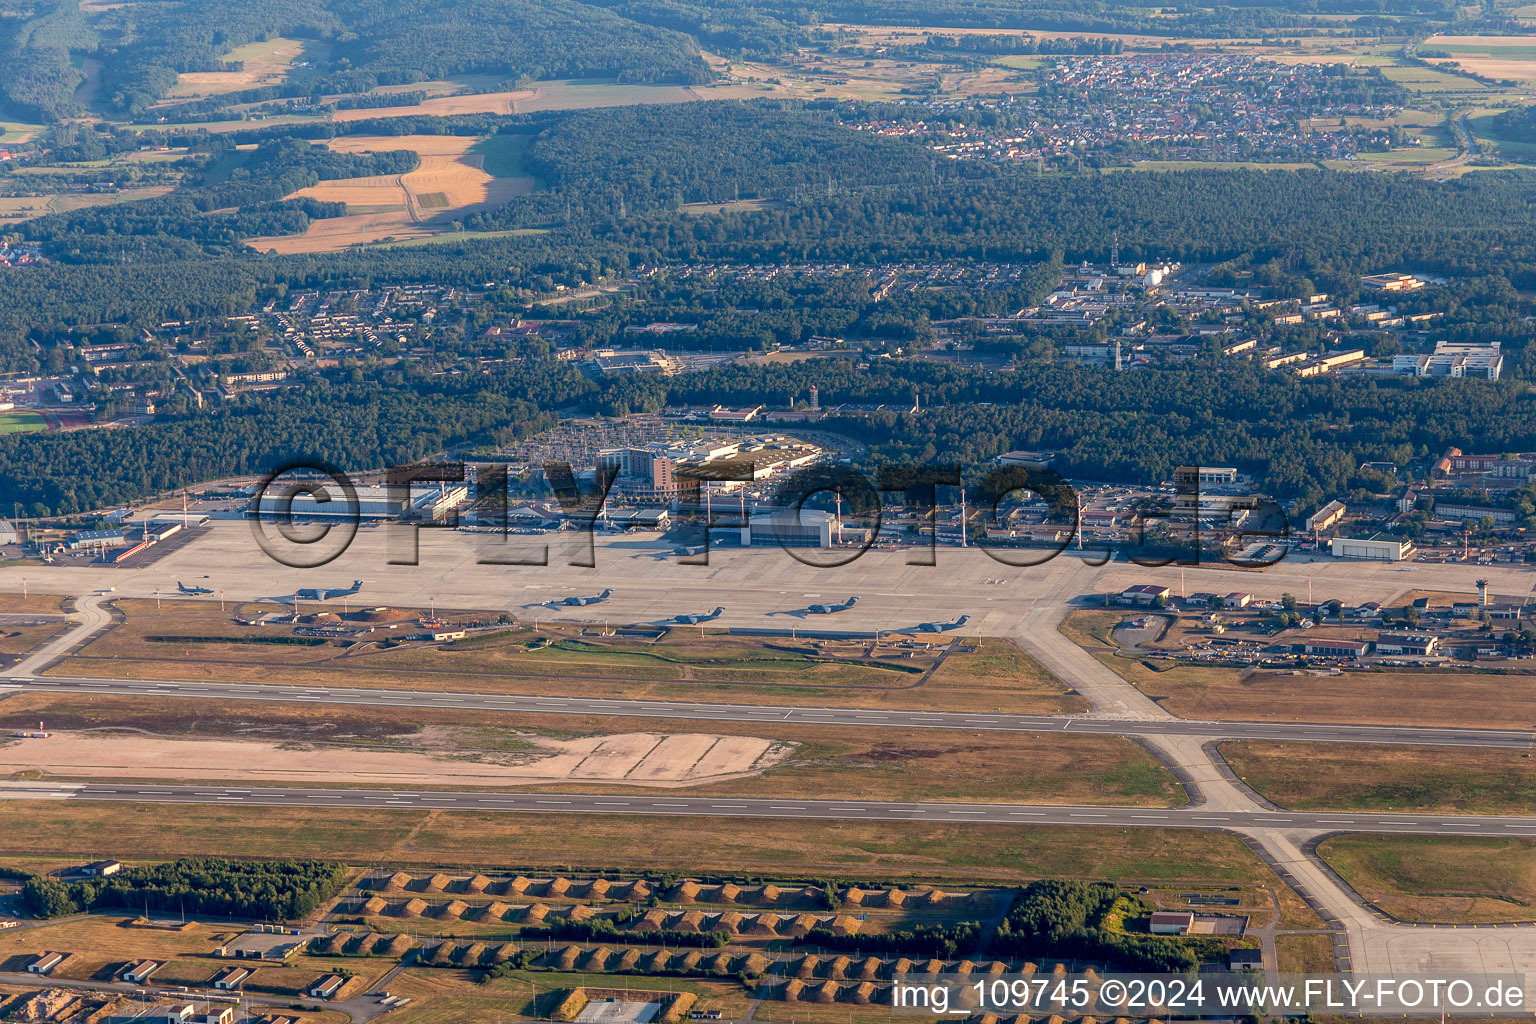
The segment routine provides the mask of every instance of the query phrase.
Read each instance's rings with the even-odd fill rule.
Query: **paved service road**
[[[1536,836],[1536,818],[1407,814],[1216,811],[1197,807],[1172,809],[849,800],[756,799],[663,795],[606,795],[531,793],[492,791],[331,789],[99,783],[0,783],[0,797],[12,799],[79,800],[116,802],[487,811],[492,810],[538,814],[555,813],[686,815],[814,819],[1113,826],[1118,827],[1271,829],[1493,836]]]
[[[1205,722],[1169,718],[1159,719],[1004,714],[1000,713],[757,705],[379,689],[156,680],[123,680],[77,677],[9,678],[4,685],[33,690],[170,697],[469,710],[527,714],[570,714],[715,721],[1021,732],[1054,732],[1123,736],[1168,736],[1201,738],[1524,749],[1536,751],[1536,732],[1488,729],[1255,722]]]

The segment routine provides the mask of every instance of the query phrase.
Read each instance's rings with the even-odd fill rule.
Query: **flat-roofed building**
[[[1195,922],[1193,912],[1166,911],[1156,911],[1151,914],[1149,925],[1152,934],[1169,935],[1187,935]]]
[[[1339,638],[1318,638],[1305,641],[1300,645],[1304,654],[1323,657],[1346,658],[1359,658],[1370,652],[1372,646],[1368,641]]]
[[[1333,557],[1343,559],[1354,559],[1391,562],[1404,561],[1416,551],[1411,541],[1379,535],[1369,538],[1333,538],[1330,542],[1330,551]]]
[[[1378,655],[1388,655],[1426,657],[1434,654],[1440,642],[1438,635],[1424,633],[1389,632],[1380,634],[1375,641],[1375,650]]]
[[[1345,503],[1335,500],[1326,504],[1306,520],[1305,525],[1307,531],[1316,533],[1329,529],[1343,519],[1346,512]]]

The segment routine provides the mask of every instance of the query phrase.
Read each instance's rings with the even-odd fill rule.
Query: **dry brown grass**
[[[1477,814],[1526,814],[1536,799],[1536,768],[1528,751],[1382,746],[1361,748],[1339,744],[1274,743],[1243,741],[1222,743],[1221,750],[1235,772],[1251,786],[1281,806],[1297,810],[1366,810]]]
[[[758,775],[688,786],[690,794],[841,799],[853,791],[865,799],[1173,805],[1184,797],[1172,778],[1140,746],[1119,738],[1039,735],[1024,743],[1008,735],[744,723],[710,723],[716,736],[766,739],[774,747],[789,746],[779,763]],[[519,785],[519,780],[470,777],[475,768],[463,759],[517,759],[544,739],[642,734],[695,723],[593,716],[491,715],[479,712],[295,704],[282,705],[85,695],[19,694],[0,704],[0,728],[31,726],[40,718],[55,732],[123,728],[122,743],[160,752],[163,764],[177,763],[176,739],[213,737],[265,741],[256,751],[302,742],[326,752],[320,760],[354,784],[387,784],[354,773],[374,763],[405,765],[427,753],[445,759],[442,778],[411,783],[462,787]],[[634,787],[623,780],[565,780],[556,785],[530,778],[520,785],[579,792],[626,792]],[[227,770],[183,771],[181,777],[199,779],[244,777],[232,758]],[[285,774],[316,756],[272,757],[271,767]],[[0,751],[8,762],[17,763],[20,750]],[[121,775],[138,778],[148,773],[123,768]],[[119,763],[94,756],[94,764]]]
[[[233,71],[181,73],[162,104],[217,95],[282,83],[287,77],[293,64],[304,52],[306,44],[299,40],[274,38],[241,46],[223,57],[226,61],[243,63],[243,70]]]
[[[675,633],[656,645],[583,634],[580,626],[520,628],[483,644],[385,649],[206,643],[182,645],[146,641],[150,635],[251,636],[251,628],[235,626],[215,602],[174,601],[157,610],[153,601],[120,601],[117,605],[128,618],[49,670],[49,674],[397,688],[431,690],[735,701],[865,707],[930,708],[1052,713],[1081,711],[1086,705],[1008,640],[983,639],[979,650],[965,649],[951,655],[926,682],[920,671],[932,666],[940,651],[881,644],[750,638]],[[523,644],[537,635],[575,644],[529,651]]]
[[[595,870],[857,878],[878,881],[946,880],[1012,882],[1055,876],[1116,879],[1128,882],[1279,885],[1278,881],[1237,838],[1199,831],[853,821],[541,815],[400,810],[210,806],[38,801],[27,805],[27,829],[9,829],[0,839],[0,856],[90,857],[125,851],[144,859],[205,855],[332,858],[355,863],[562,871]]]
[[[1311,934],[1282,934],[1275,937],[1279,971],[1283,973],[1305,973],[1310,974],[1333,973],[1337,968],[1331,934],[1325,933]]]
[[[1424,923],[1536,922],[1536,842],[1524,839],[1420,836],[1346,835],[1325,840],[1318,848],[1319,854],[1363,896],[1389,914],[1406,921]]]

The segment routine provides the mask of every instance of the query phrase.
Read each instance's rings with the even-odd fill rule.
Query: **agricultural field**
[[[171,185],[124,189],[116,193],[104,193],[98,194],[69,192],[32,196],[0,197],[0,226],[7,222],[15,222],[49,214],[62,213],[83,208],[118,204],[165,195],[173,189]],[[0,432],[16,432],[6,431],[0,424]]]
[[[1431,37],[1421,45],[1424,50],[1451,52],[1454,59],[1447,62],[1469,72],[1493,79],[1531,81],[1536,79],[1536,35],[1524,36],[1507,36],[1495,35],[1475,36],[1445,35]]]
[[[1223,743],[1220,750],[1239,778],[1275,803],[1292,810],[1386,811],[1467,814],[1524,814],[1536,801],[1536,769],[1530,752],[1457,748],[1380,747],[1361,748],[1338,744],[1301,744],[1244,741]]]
[[[322,43],[278,37],[241,46],[222,56],[223,62],[244,64],[239,71],[182,72],[159,106],[280,84],[288,80],[295,67],[322,58],[327,47]]]
[[[1318,854],[1363,896],[1386,913],[1404,921],[1422,923],[1477,924],[1536,921],[1536,847],[1531,840],[1463,837],[1354,835],[1333,837],[1318,845]]]
[[[247,243],[258,250],[286,254],[336,251],[355,244],[426,237],[451,226],[454,220],[474,210],[502,205],[519,195],[534,191],[535,181],[529,176],[498,177],[485,170],[485,154],[475,148],[483,141],[476,137],[444,136],[349,136],[330,140],[328,144],[335,151],[352,153],[412,150],[420,156],[420,167],[404,175],[329,180],[297,192],[289,198],[304,197],[347,204],[349,212],[341,217],[315,220],[302,235],[253,238]],[[506,160],[497,160],[498,169],[506,169]]]
[[[604,81],[570,80],[539,81],[528,88],[508,91],[460,92],[427,98],[417,103],[394,106],[336,110],[331,119],[339,122],[368,119],[425,115],[448,116],[471,114],[514,114],[541,111],[649,104],[668,104],[706,100],[747,99],[776,94],[771,87],[729,82],[695,86],[626,84]],[[377,90],[369,95],[388,93]]]
[[[30,139],[39,132],[43,130],[43,126],[20,122],[0,120],[0,144],[25,142]]]
[[[1495,90],[1471,79],[1447,72],[1411,65],[1407,66],[1388,66],[1381,69],[1383,75],[1413,92],[1423,94],[1429,98],[1453,102],[1458,95],[1470,95],[1476,97],[1486,97]]]

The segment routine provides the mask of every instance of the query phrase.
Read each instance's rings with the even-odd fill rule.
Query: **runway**
[[[598,814],[782,818],[852,821],[888,821],[1209,829],[1292,829],[1316,833],[1336,830],[1367,833],[1536,837],[1536,818],[1410,814],[1207,811],[1198,807],[1165,809],[970,803],[726,798],[667,795],[610,795],[461,791],[340,789],[113,783],[94,784],[21,782],[0,784],[0,798],[80,801],[329,808],[503,811],[530,814]]]
[[[1084,734],[1128,737],[1173,736],[1218,740],[1227,739],[1536,750],[1536,731],[1458,728],[1126,718],[1031,715],[981,712],[788,706],[335,687],[51,676],[7,679],[0,687],[35,692],[60,692],[190,699],[209,699],[485,711],[518,714],[589,715],[745,723],[792,724],[870,728]]]

